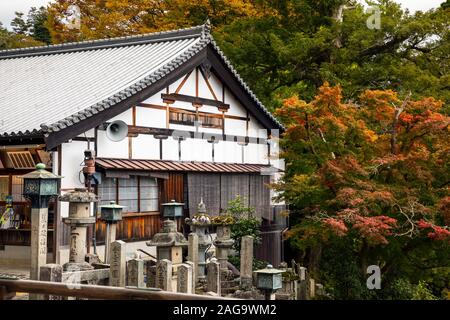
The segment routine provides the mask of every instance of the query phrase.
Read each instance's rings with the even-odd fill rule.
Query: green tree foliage
[[[47,27],[47,23],[48,15],[46,7],[35,8],[37,7],[32,7],[29,11],[27,16],[25,17],[24,13],[16,12],[16,16],[11,23],[13,30],[16,34],[31,36],[34,40],[47,44],[51,44],[51,40],[50,33]]]
[[[234,217],[235,223],[231,227],[231,237],[234,241],[233,248],[238,252],[240,252],[241,246],[241,240],[243,236],[252,236],[254,239],[254,244],[258,244],[261,240],[261,233],[260,229],[261,223],[261,219],[254,216],[255,209],[251,207],[245,206],[245,199],[238,194],[235,199],[229,201],[227,209],[227,213]]]
[[[13,33],[4,28],[0,21],[0,50],[6,49],[19,48],[29,47],[43,45],[43,43],[35,40],[25,35]]]
[[[309,102],[313,98],[318,87],[325,81],[342,85],[345,99],[356,99],[364,89],[392,89],[402,93],[412,91],[413,97],[432,96],[442,99],[448,103],[450,98],[449,89],[449,54],[450,50],[449,31],[450,11],[442,8],[425,13],[418,12],[413,15],[403,12],[398,4],[389,0],[373,1],[381,9],[381,26],[380,30],[367,28],[367,21],[374,12],[367,12],[361,5],[340,1],[286,1],[282,7],[275,8],[277,14],[244,18],[219,28],[216,33],[221,46],[237,67],[239,71],[261,99],[273,110],[279,106],[280,100],[296,93]],[[342,16],[338,15],[341,8]]]

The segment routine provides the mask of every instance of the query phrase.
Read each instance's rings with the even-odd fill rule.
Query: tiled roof
[[[179,30],[143,35],[32,48],[18,49],[0,51],[0,136],[11,136],[50,133],[59,131],[105,110],[141,91],[167,75],[201,51],[209,44],[217,51],[231,71],[256,103],[257,107],[267,115],[278,127],[282,128],[281,124],[267,111],[237,73],[215,43],[210,33],[210,27],[208,23],[202,26]]]
[[[228,173],[260,173],[270,168],[270,165],[252,164],[217,163],[209,162],[172,161],[164,160],[145,160],[127,159],[105,158],[96,158],[96,165],[104,169],[111,170],[122,170],[145,171],[155,171],[164,172],[168,171],[189,172],[205,172]]]

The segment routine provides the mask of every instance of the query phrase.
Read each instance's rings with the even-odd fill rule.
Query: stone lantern
[[[283,270],[276,269],[270,264],[264,269],[255,271],[256,275],[256,287],[261,290],[265,292],[265,300],[274,300],[274,295],[275,291],[282,288],[282,276]]]
[[[78,188],[59,197],[59,200],[63,202],[69,202],[69,217],[63,219],[63,222],[69,226],[71,230],[70,241],[69,262],[63,265],[63,269],[66,271],[74,271],[89,270],[94,268],[89,263],[85,262],[86,250],[86,242],[87,228],[90,224],[94,224],[96,220],[96,216],[90,216],[90,204],[97,201],[95,194],[87,191],[83,188]]]
[[[155,234],[152,240],[147,242],[147,246],[156,246],[157,250],[157,260],[167,259],[171,261],[174,266],[181,264],[183,261],[182,249],[188,245],[188,242],[180,232],[177,232],[177,226],[175,221],[171,220],[165,220],[163,223],[163,228],[162,232]]]
[[[23,194],[25,198],[31,200],[31,262],[30,279],[35,280],[39,280],[40,267],[46,263],[47,253],[47,240],[48,218],[48,204],[50,199],[57,196],[59,192],[58,188],[61,177],[45,170],[45,165],[39,162],[36,166],[36,170],[23,176]],[[36,295],[30,295],[31,299],[39,297]]]
[[[109,263],[110,259],[109,255],[110,253],[111,243],[115,241],[116,237],[116,224],[122,220],[122,210],[126,207],[115,204],[115,201],[111,201],[110,204],[100,206],[100,220],[104,221],[106,225],[105,251],[104,258],[104,263]]]
[[[197,214],[191,219],[187,218],[185,222],[191,227],[192,231],[197,234],[198,238],[198,273],[197,278],[204,281],[206,278],[206,251],[211,247],[212,243],[212,239],[210,234],[209,229],[212,225],[211,221],[209,217],[206,213],[206,207],[202,198],[198,206]]]
[[[171,200],[171,202],[162,204],[163,210],[163,214],[164,218],[170,219],[174,219],[179,218],[183,216],[183,209],[184,203],[179,203],[174,200]]]
[[[58,182],[62,177],[56,175],[52,173],[45,170],[45,165],[39,162],[36,166],[36,170],[23,176],[23,194],[25,198],[29,199],[32,203],[32,208],[44,208],[48,207],[48,203],[51,198],[56,196],[59,194],[58,189]]]
[[[233,245],[235,241],[231,237],[231,227],[232,223],[220,222],[222,223],[217,224],[216,231],[216,237],[213,243],[216,248],[216,257],[220,265],[221,273],[226,275],[228,272],[228,255],[229,251]],[[223,217],[222,215],[217,218]]]

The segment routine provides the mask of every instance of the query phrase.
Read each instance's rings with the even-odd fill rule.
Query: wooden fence
[[[0,279],[0,300],[5,300],[13,298],[17,292],[22,292],[38,294],[92,299],[109,300],[235,300],[233,299],[215,296],[215,297],[200,295],[177,293],[164,291],[156,288],[116,287],[92,285],[80,284],[70,286],[65,283],[60,283],[43,281],[25,280],[10,280]]]

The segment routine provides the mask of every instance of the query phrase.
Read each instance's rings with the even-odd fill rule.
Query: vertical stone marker
[[[46,264],[47,254],[47,234],[48,212],[48,208],[32,208],[31,213],[31,263],[30,278],[33,280],[39,280],[40,270],[41,267]]]
[[[191,285],[192,283],[192,288],[191,290],[192,294],[196,294],[196,289],[195,272],[195,268],[194,263],[190,261],[186,261],[185,264],[189,265],[191,267],[192,271],[192,280]]]
[[[213,292],[220,296],[221,294],[220,272],[220,263],[216,261],[218,260],[214,258],[207,264],[207,291],[209,292]]]
[[[133,259],[127,262],[127,285],[130,286],[134,286],[139,288],[144,287],[144,261],[140,259]]]
[[[188,260],[193,263],[193,279],[194,287],[198,280],[198,252],[199,248],[198,243],[198,235],[194,233],[190,233],[188,236]]]
[[[156,265],[153,265],[148,262],[147,261],[146,267],[147,281],[146,286],[148,287],[155,288],[156,286]]]
[[[298,273],[299,277],[297,295],[296,299],[299,300],[309,300],[309,278],[307,268],[303,267],[299,267],[298,269]]]
[[[309,285],[310,299],[314,299],[316,295],[315,288],[316,290],[315,281],[315,280],[311,278],[309,280]]]
[[[191,265],[189,264],[183,263],[183,264],[179,266],[177,270],[178,274],[177,281],[177,292],[181,293],[185,293],[192,294],[193,282],[193,269]]]
[[[55,264],[46,264],[40,268],[40,280],[42,281],[57,282],[62,282],[62,275],[63,269],[61,265]],[[62,297],[50,295],[44,295],[43,298],[45,300],[62,300]]]
[[[111,244],[110,253],[110,286],[124,287],[126,283],[126,243],[120,240],[115,241]]]
[[[241,242],[240,265],[240,274],[241,288],[245,290],[250,290],[252,286],[253,261],[253,240],[254,240],[252,236],[243,236]]]
[[[165,291],[173,291],[172,286],[172,262],[167,259],[163,259],[159,261],[158,262],[156,266],[156,287],[161,289]]]
[[[31,213],[31,262],[30,279],[35,280],[40,280],[40,268],[47,263],[47,234],[48,212],[48,208],[32,208]],[[31,300],[40,300],[45,299],[43,295],[30,293],[29,298]]]

